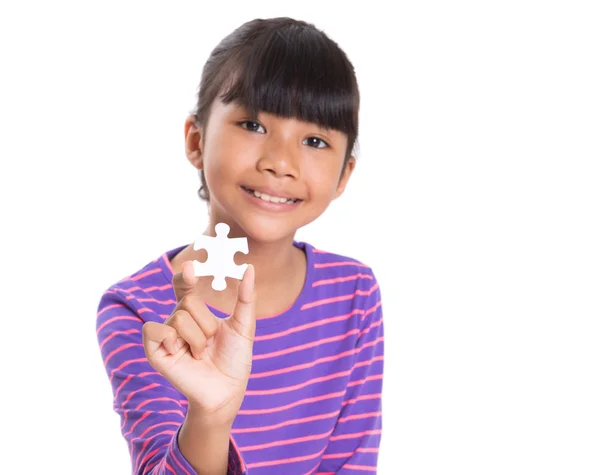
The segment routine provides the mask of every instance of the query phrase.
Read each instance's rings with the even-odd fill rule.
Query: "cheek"
[[[326,167],[322,166],[313,166],[310,170],[309,174],[307,177],[310,184],[312,198],[316,200],[324,200],[331,201],[335,196],[339,179],[340,172],[337,167],[330,166]]]
[[[230,180],[237,175],[240,164],[240,159],[243,158],[243,151],[234,141],[228,140],[221,135],[212,137],[211,147],[206,148],[204,163],[205,173],[209,185],[213,184],[217,186],[222,183]]]

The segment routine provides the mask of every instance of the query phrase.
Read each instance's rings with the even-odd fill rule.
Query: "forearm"
[[[207,425],[206,421],[198,415],[194,408],[190,405],[179,435],[178,443],[182,454],[199,475],[226,475],[228,467],[229,440],[231,427],[227,426],[223,426]]]

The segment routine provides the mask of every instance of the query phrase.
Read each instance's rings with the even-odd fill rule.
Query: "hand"
[[[192,261],[186,261],[182,267],[182,271],[173,277],[173,285],[178,304],[164,323],[146,322],[142,329],[144,350],[151,366],[173,384],[188,400],[189,404],[211,424],[231,425],[242,403],[252,366],[252,354],[256,325],[254,302],[254,268],[249,264],[239,287],[237,299],[232,315],[224,319],[217,318],[207,307],[196,289],[197,278],[194,274]]]

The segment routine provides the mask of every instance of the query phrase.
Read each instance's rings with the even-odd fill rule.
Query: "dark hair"
[[[243,24],[223,39],[212,51],[203,69],[195,114],[197,125],[203,129],[207,126],[211,107],[217,96],[226,104],[234,101],[246,107],[253,118],[257,118],[259,111],[315,123],[323,127],[340,131],[347,135],[348,141],[342,174],[354,149],[358,134],[359,92],[353,65],[337,44],[312,24],[286,17],[255,19]],[[200,172],[202,184],[198,192],[200,198],[208,201],[210,197],[203,171]]]

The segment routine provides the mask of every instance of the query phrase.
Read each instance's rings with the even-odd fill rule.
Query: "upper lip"
[[[283,191],[274,189],[267,186],[251,186],[241,185],[245,188],[269,195],[273,197],[279,197],[289,199],[300,199],[292,195]]]

